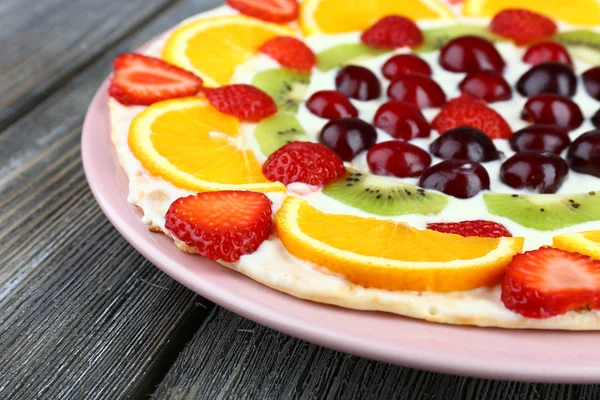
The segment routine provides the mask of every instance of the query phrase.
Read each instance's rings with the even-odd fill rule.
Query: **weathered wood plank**
[[[15,205],[20,204],[23,198],[29,193],[41,190],[63,174],[58,167],[56,177],[30,182],[40,175],[31,165],[36,164],[41,171],[55,166],[62,159],[49,154],[69,136],[74,139],[73,143],[78,142],[81,127],[87,106],[93,95],[104,79],[111,71],[111,62],[117,54],[133,50],[159,33],[171,27],[183,19],[203,10],[213,8],[222,2],[218,0],[185,0],[166,12],[131,38],[109,50],[93,67],[74,78],[53,95],[34,108],[23,118],[5,130],[0,135],[0,206],[4,210],[0,215],[0,224],[11,227],[24,217],[16,211]],[[40,204],[34,204],[28,213],[34,213],[53,200],[50,196]],[[4,227],[1,234],[10,236],[9,230]],[[7,269],[3,268],[0,274],[6,274]],[[9,271],[16,269],[11,266],[7,266]],[[62,157],[65,153],[53,153]],[[4,243],[0,242],[0,250]]]
[[[181,354],[154,394],[153,399],[194,399],[198,398],[217,399],[224,398],[247,399],[289,399],[293,398],[312,399],[408,399],[467,400],[484,399],[488,400],[521,399],[535,400],[592,399],[600,398],[600,385],[548,385],[494,381],[453,376],[410,369],[368,360],[327,349],[281,334],[242,318],[217,307]]]
[[[39,81],[28,101],[12,110],[9,120],[0,113],[0,124],[13,121],[34,103],[40,103],[0,135],[0,260],[0,398],[108,398],[141,397],[152,388],[212,306],[177,284],[149,264],[124,241],[101,214],[85,184],[79,158],[79,133],[85,108],[95,90],[110,69],[110,60],[119,52],[133,48],[187,16],[215,5],[219,1],[183,0],[168,9],[133,36],[118,44],[119,38],[153,16],[132,16],[135,22],[124,27],[112,25],[113,30],[126,29],[90,53],[87,47],[77,49],[89,58],[51,84]],[[462,378],[395,367],[327,350],[264,328],[220,309],[195,335],[155,393],[154,398],[330,398],[535,399],[600,398],[599,386],[535,385]],[[5,0],[0,3],[0,25],[9,32],[48,17],[51,12],[63,16],[55,21],[69,21],[64,0]],[[5,11],[29,5],[33,14],[20,21],[8,17]],[[65,33],[69,24],[40,32],[49,47],[55,32]],[[23,67],[13,53],[4,62],[16,69]],[[0,66],[0,88],[8,88],[7,78]],[[75,32],[70,40],[77,46],[79,36],[100,34]],[[159,0],[143,2],[147,12]],[[29,53],[40,50],[23,43]],[[88,20],[90,32],[100,29]],[[101,47],[116,42],[107,52]],[[37,73],[46,74],[43,63]]]
[[[0,7],[0,47],[3,51],[0,60],[0,130],[6,126],[97,59],[107,46],[114,44],[160,14],[175,2],[168,0],[77,0],[2,0]]]
[[[0,136],[0,297],[0,398],[22,399],[43,398],[110,398],[139,397],[152,391],[179,351],[197,328],[212,305],[175,282],[154,267],[125,242],[100,211],[88,189],[82,170],[79,149],[81,127],[86,108],[93,94],[111,68],[110,62],[118,53],[131,50],[190,15],[215,6],[216,1],[186,0],[176,3],[134,35],[116,46],[106,48],[102,57],[82,73],[69,79],[62,87],[8,127]]]

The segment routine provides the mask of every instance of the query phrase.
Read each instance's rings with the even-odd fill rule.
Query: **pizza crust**
[[[302,299],[359,310],[382,311],[438,323],[492,327],[530,329],[600,330],[600,310],[573,312],[547,319],[526,318],[505,308],[500,300],[500,288],[482,288],[470,291],[445,293],[389,291],[357,286],[319,267],[295,258],[285,250],[280,241],[274,237],[262,244],[254,254],[246,255],[237,263],[220,263],[245,275],[254,280],[274,289]],[[140,110],[122,106],[111,98],[110,107],[112,132],[111,136],[119,157],[119,161],[129,179],[130,199],[144,214],[143,220],[151,231],[164,233],[171,238],[179,249],[187,253],[196,253],[194,248],[186,245],[162,229],[164,213],[157,221],[156,215],[178,197],[193,193],[176,188],[169,183],[149,174],[129,150],[127,143],[128,131],[131,120]]]
[[[505,308],[500,299],[500,287],[482,288],[470,291],[442,293],[426,292],[391,291],[363,287],[353,284],[323,268],[298,259],[288,253],[277,238],[273,237],[263,243],[255,253],[245,256],[237,263],[219,262],[224,266],[233,269],[266,286],[302,299],[359,310],[381,311],[438,323],[519,329],[598,330],[600,326],[600,310],[573,312],[547,319],[526,318]],[[129,180],[129,192],[128,201],[138,207],[144,215],[142,219],[150,231],[163,233],[172,239],[179,249],[188,253],[196,253],[195,249],[174,238],[164,230],[164,216],[170,204],[176,199],[194,193],[176,187],[160,178],[153,176],[145,170],[129,149],[127,142],[130,122],[144,107],[126,107],[110,98],[111,136],[119,161]],[[153,56],[163,43],[157,42],[145,52]]]

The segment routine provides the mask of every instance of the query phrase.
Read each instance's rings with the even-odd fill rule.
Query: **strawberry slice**
[[[281,23],[290,22],[298,18],[299,11],[297,1],[295,0],[227,0],[227,4],[241,13],[255,18],[270,22]]]
[[[113,63],[114,71],[108,93],[123,105],[149,105],[162,100],[196,95],[202,87],[202,79],[187,71],[156,58],[134,53],[126,53],[118,56]]]
[[[365,31],[361,36],[361,41],[370,46],[378,48],[390,48],[409,47],[413,48],[418,46],[423,43],[424,39],[421,31],[417,25],[411,20],[403,16],[391,15],[381,19]]]
[[[222,113],[234,116],[243,121],[253,122],[257,122],[277,112],[277,106],[271,97],[259,89],[253,86],[245,84],[235,84],[216,88],[210,88],[203,90],[210,103]]]
[[[286,185],[296,182],[300,182],[315,186],[322,186],[339,178],[346,173],[343,162],[336,154],[327,147],[321,144],[316,143],[295,141],[287,144],[282,147],[269,156],[263,166],[263,172],[266,177],[273,181],[279,181]]]
[[[506,9],[495,15],[490,24],[490,30],[499,35],[513,40],[518,44],[525,44],[534,42],[551,37],[557,33],[557,25],[549,18],[543,15],[524,9]]]
[[[516,255],[506,269],[502,287],[501,299],[507,308],[529,318],[547,318],[565,313],[574,310],[600,308],[600,261],[594,260],[586,256],[548,247],[543,247],[539,249]]]
[[[271,38],[259,48],[259,52],[268,55],[281,65],[295,71],[302,72],[310,72],[316,63],[316,57],[312,50],[303,42],[297,38],[286,36]]]
[[[512,135],[512,131],[510,127],[503,117],[494,110],[488,107],[484,101],[472,97],[466,94],[464,94],[459,97],[451,100],[443,106],[440,113],[436,116],[432,122],[432,127],[442,134],[451,129],[461,126],[470,126],[478,129],[482,131],[492,139],[503,138],[508,138]]]
[[[165,217],[165,228],[175,237],[189,246],[194,247],[199,254],[209,259],[230,262],[238,261],[242,255],[253,253],[259,246],[270,235],[272,222],[271,202],[267,196],[262,193],[243,191],[219,191],[201,193],[178,199],[172,203]]]
[[[493,238],[506,237],[512,237],[511,233],[507,229],[507,228],[500,224],[495,222],[483,220],[474,220],[470,221],[464,221],[453,223],[431,223],[427,225],[427,229],[433,230],[444,233],[457,234],[466,237],[472,236]]]

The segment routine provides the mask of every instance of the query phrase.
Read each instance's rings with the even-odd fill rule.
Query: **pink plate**
[[[362,312],[301,300],[266,287],[242,275],[203,258],[181,252],[163,235],[149,232],[140,220],[142,214],[126,200],[128,189],[127,178],[118,163],[116,152],[111,142],[107,91],[108,81],[97,92],[87,112],[82,135],[82,157],[86,176],[93,193],[104,212],[115,227],[137,250],[174,279],[212,301],[236,313],[274,329],[328,347],[365,357],[405,366],[447,373],[499,379],[547,382],[600,383],[600,333],[511,330],[453,326],[429,323],[380,312]]]

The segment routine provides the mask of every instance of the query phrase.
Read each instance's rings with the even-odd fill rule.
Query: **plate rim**
[[[132,205],[127,203],[126,194],[122,196],[120,208],[126,208],[137,218],[137,223],[128,222],[125,215],[110,201],[107,190],[120,191],[116,178],[106,181],[98,178],[98,161],[92,154],[104,146],[97,143],[103,135],[110,136],[110,131],[97,133],[96,123],[98,118],[104,118],[110,127],[107,90],[109,82],[108,76],[96,92],[87,110],[83,125],[81,140],[81,154],[85,177],[98,205],[114,227],[136,250],[175,280],[211,301],[237,314],[263,325],[294,337],[336,350],[370,359],[422,370],[481,378],[530,382],[559,383],[600,383],[600,363],[596,366],[570,366],[566,369],[559,361],[549,362],[541,360],[527,364],[509,360],[496,360],[490,365],[483,357],[478,360],[463,354],[440,355],[419,347],[412,348],[408,345],[398,346],[401,342],[395,344],[372,342],[363,336],[342,332],[326,324],[308,324],[288,314],[272,309],[265,313],[264,304],[249,302],[238,294],[228,292],[224,289],[211,286],[210,282],[201,280],[190,281],[190,274],[184,271],[172,260],[152,243],[149,232],[141,221],[141,213]],[[474,330],[497,332],[511,336],[515,334],[536,335],[587,335],[599,332],[532,331],[445,325],[394,315],[399,324],[409,327],[427,324],[427,329],[442,332],[450,327],[466,332]],[[371,311],[356,311],[300,299],[284,294],[297,302],[307,302],[319,308],[324,307],[332,309],[334,313],[375,313]],[[220,265],[195,255],[198,264],[206,265]],[[265,290],[274,290],[244,276],[250,284],[259,285]],[[116,150],[110,141],[111,154],[116,160]],[[125,174],[117,162],[117,174]]]

